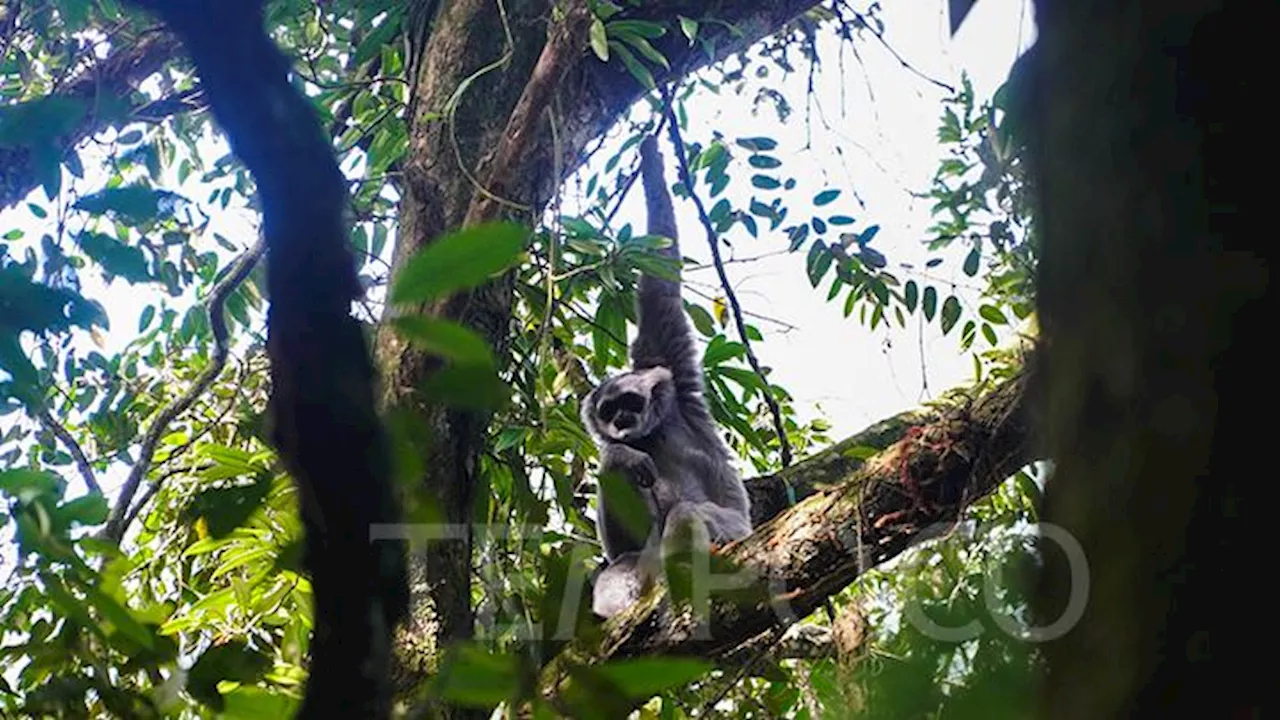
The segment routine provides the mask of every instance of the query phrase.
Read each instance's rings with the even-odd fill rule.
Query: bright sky
[[[806,128],[805,64],[779,87],[795,109],[784,128],[766,105],[756,117],[742,99],[699,94],[688,106],[691,126],[684,137],[705,142],[714,128],[729,138],[766,134],[778,140],[783,169],[800,181],[794,199],[801,205],[825,186],[844,189],[838,202],[824,209],[855,216],[858,229],[877,223],[882,229],[875,242],[896,270],[899,261],[923,268],[925,230],[931,222],[926,201],[913,200],[909,192],[926,190],[941,157],[935,134],[945,92],[907,69],[868,34],[859,46],[860,63],[827,32],[819,38],[823,64],[813,81],[827,129],[813,107],[811,128]],[[732,264],[728,270],[745,310],[782,321],[794,329],[755,318],[766,339],[755,348],[762,363],[774,368],[773,380],[791,391],[805,419],[821,411],[832,423],[832,437],[842,437],[968,380],[973,361],[958,353],[958,331],[943,339],[935,323],[922,330],[913,318],[905,329],[870,331],[841,312],[842,300],[826,303],[826,284],[817,292],[810,287],[804,269],[804,253],[783,254],[748,263]],[[980,103],[1003,81],[1017,55],[1035,39],[1030,0],[985,0],[977,4],[956,38],[950,38],[945,0],[905,0],[885,3],[886,39],[900,56],[925,75],[958,87],[961,70],[968,71]],[[112,321],[102,352],[113,353],[135,338],[139,313],[162,293],[118,280],[109,286],[84,272],[85,294],[104,303]],[[255,218],[249,210],[213,211],[212,222],[204,240],[210,246],[215,231],[244,247],[252,241]],[[37,243],[42,233],[53,231],[53,219],[39,220],[22,206],[0,212],[0,234],[21,227],[27,235],[10,246],[20,258],[26,243]],[[692,204],[679,201],[676,209],[686,255],[705,261],[709,256]],[[784,234],[763,232],[757,241],[738,229],[730,257],[752,257],[787,247]],[[82,195],[102,188],[104,176],[94,172],[103,151],[90,146],[82,155],[87,177],[77,181],[64,173],[64,191],[73,184]],[[975,282],[960,273],[958,260],[927,271],[942,291],[954,277],[956,295],[973,298]],[[196,182],[197,172],[181,186],[170,171],[164,186],[203,204],[210,190]],[[714,293],[715,271],[707,269],[687,273],[693,288]],[[618,217],[643,227],[639,193],[633,193]],[[208,163],[227,152],[223,143],[208,137],[200,146]],[[727,194],[744,206],[750,190],[745,177],[735,180]],[[115,490],[128,468],[121,468],[100,479],[105,489]],[[183,310],[193,299],[190,294],[170,306]],[[574,205],[572,182],[564,199],[566,210]],[[918,272],[898,271],[901,278],[925,279]],[[0,433],[14,421],[16,414],[0,419]],[[598,165],[611,155],[608,147],[593,161]],[[72,494],[81,492],[74,477]]]

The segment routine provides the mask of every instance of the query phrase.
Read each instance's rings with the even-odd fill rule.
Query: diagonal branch
[[[214,339],[214,350],[209,364],[189,389],[174,402],[159,413],[144,436],[137,459],[123,485],[104,531],[105,536],[118,542],[122,539],[127,526],[130,505],[150,467],[158,442],[173,421],[188,409],[212,384],[225,365],[229,350],[229,337],[223,310],[227,299],[252,271],[265,250],[265,243],[260,240],[236,260],[227,274],[214,287],[209,296],[208,316]]]
[[[598,664],[610,659],[655,654],[698,656],[719,660],[741,656],[740,647],[765,633],[804,618],[868,569],[897,555],[915,543],[934,536],[959,519],[964,508],[989,493],[1020,468],[1040,457],[1030,431],[1033,390],[1030,371],[1025,371],[989,391],[970,405],[931,413],[927,422],[911,427],[898,441],[850,471],[843,461],[844,450],[830,450],[779,475],[813,479],[819,466],[834,476],[797,505],[766,521],[749,537],[725,547],[719,558],[743,571],[750,582],[731,599],[713,597],[705,620],[674,607],[662,588],[655,589],[631,609],[604,626],[601,636],[576,640],[544,669],[538,688],[545,698],[566,691],[575,667]]]
[[[90,462],[81,447],[67,429],[54,418],[46,407],[41,407],[36,418],[42,426],[56,437],[67,449],[72,456],[79,472],[89,493],[101,494],[102,490],[96,478]]]
[[[704,204],[695,191],[692,175],[689,168],[679,124],[674,117],[669,117],[669,134],[675,150],[680,178],[688,196],[694,203],[705,232],[719,280],[730,307],[740,339],[743,344],[748,362],[764,385],[762,395],[770,411],[780,445],[781,464],[784,468],[790,466],[792,459],[792,451],[778,403],[772,392],[769,382],[752,348],[743,317],[743,311],[727,275],[720,249],[720,241]],[[672,116],[670,92],[668,88],[664,92],[667,116]]]

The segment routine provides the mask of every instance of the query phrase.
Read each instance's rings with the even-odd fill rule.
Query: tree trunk
[[[1257,63],[1245,57],[1250,27],[1271,27],[1262,17],[1246,18],[1243,3],[1140,1],[1037,2],[1039,82],[1032,150],[1040,185],[1044,252],[1039,283],[1042,326],[1048,346],[1049,450],[1057,465],[1046,496],[1045,518],[1069,531],[1082,546],[1089,571],[1073,575],[1061,551],[1047,545],[1048,564],[1037,601],[1043,623],[1057,618],[1074,594],[1089,601],[1079,626],[1045,647],[1051,671],[1043,695],[1045,716],[1071,718],[1202,716],[1258,717],[1268,685],[1256,655],[1265,618],[1259,579],[1266,573],[1249,555],[1261,549],[1264,524],[1260,452],[1270,445],[1259,392],[1273,371],[1263,311],[1273,240],[1237,217],[1245,206],[1239,170],[1263,133],[1245,131],[1243,118],[1256,113],[1255,99],[1269,95]]]

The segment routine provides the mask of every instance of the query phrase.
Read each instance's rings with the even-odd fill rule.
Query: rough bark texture
[[[741,646],[767,630],[802,619],[863,572],[899,554],[915,542],[934,535],[956,521],[964,507],[982,497],[1023,466],[1039,457],[1029,431],[1029,408],[1033,400],[1026,374],[1002,383],[970,406],[943,412],[906,432],[903,438],[843,476],[832,477],[804,501],[761,525],[750,537],[724,547],[722,557],[734,566],[748,570],[756,580],[735,600],[713,598],[709,617],[701,620],[692,613],[674,606],[661,587],[605,626],[603,637],[573,641],[544,671],[539,689],[548,699],[570,692],[574,667],[599,663],[609,659],[654,654],[689,655],[717,659],[735,656]],[[837,449],[825,458],[809,461],[840,473]],[[779,475],[810,476],[803,463]]]
[[[410,26],[409,36],[426,42],[410,54],[421,58],[411,82],[415,100],[410,112],[410,151],[405,163],[400,225],[393,258],[393,273],[416,251],[451,228],[503,215],[533,222],[563,178],[579,166],[584,149],[644,92],[616,60],[607,66],[586,51],[580,8],[555,21],[545,0],[507,5],[513,45],[508,63],[473,80],[462,97],[452,123],[429,116],[444,110],[451,95],[479,68],[502,57],[507,48],[502,19],[489,0],[458,0],[443,4],[429,33]],[[437,367],[436,361],[385,330],[377,338],[377,356],[384,383],[383,406],[394,412],[407,411],[426,420],[421,452],[425,460],[424,494],[437,501],[440,519],[457,527],[469,527],[477,462],[488,417],[431,405],[414,392]],[[410,567],[414,596],[413,620],[402,629],[397,685],[407,694],[434,669],[441,647],[472,634],[470,598],[470,538],[437,542],[415,554]],[[743,35],[735,38],[710,23],[705,30],[719,35],[715,59],[670,32],[663,45],[672,66],[685,73],[748,45],[815,4],[812,0],[764,3],[741,0],[713,4],[703,1],[648,3],[634,17],[674,20],[677,14],[698,17],[708,13],[738,26]],[[387,313],[422,312],[458,320],[479,331],[502,357],[509,339],[512,293],[508,279],[428,307],[390,308]],[[554,112],[560,155],[555,158],[549,115]],[[455,142],[469,175],[458,166]],[[409,15],[430,23],[427,12]],[[550,36],[552,52],[544,53]]]
[[[1274,384],[1269,322],[1263,314],[1274,241],[1247,221],[1250,156],[1266,132],[1246,125],[1275,81],[1244,50],[1253,46],[1251,28],[1270,28],[1275,4],[1146,1],[1118,3],[1101,1],[1037,2],[1040,58],[1033,155],[1040,180],[1044,251],[1039,282],[1042,327],[1048,344],[1049,450],[1057,465],[1046,496],[1045,517],[1069,531],[1082,545],[1089,564],[1089,605],[1078,627],[1046,647],[1050,669],[1042,713],[1053,718],[1168,717],[1176,716],[1259,717],[1271,684],[1257,653],[1270,615],[1259,556],[1271,503],[1261,495],[1272,474],[1261,467],[1270,444],[1260,388]],[[1068,574],[1052,545],[1038,603],[1045,621],[1056,618],[1082,579]]]

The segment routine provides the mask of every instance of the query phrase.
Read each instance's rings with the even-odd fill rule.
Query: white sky
[[[811,195],[827,186],[844,189],[839,201],[822,209],[855,216],[858,230],[875,223],[882,227],[873,245],[889,258],[891,270],[901,261],[923,268],[925,230],[931,223],[927,201],[914,200],[909,193],[927,190],[941,155],[935,136],[944,91],[909,71],[868,34],[859,47],[862,65],[845,49],[842,73],[837,42],[827,33],[819,38],[824,65],[814,78],[815,89],[830,131],[814,116],[807,150],[805,86],[808,80],[806,65],[779,87],[795,109],[784,129],[767,106],[757,118],[740,98],[699,94],[687,107],[691,121],[685,140],[706,142],[713,128],[729,138],[764,134],[778,139],[782,170],[799,179],[790,221],[798,219]],[[853,316],[842,317],[842,298],[825,303],[827,284],[812,290],[804,270],[804,252],[728,266],[743,308],[796,326],[787,333],[768,321],[752,320],[766,336],[754,349],[763,364],[774,368],[773,380],[790,390],[804,419],[821,411],[832,424],[831,437],[840,438],[963,382],[971,376],[972,360],[958,352],[958,330],[942,339],[936,321],[921,332],[916,318],[909,319],[907,329],[869,331]],[[978,102],[986,100],[1004,79],[1017,55],[1035,39],[1030,0],[985,0],[977,5],[954,40],[949,35],[945,0],[885,2],[886,40],[913,68],[957,87],[962,69],[969,73]],[[135,337],[139,313],[162,293],[118,280],[105,289],[100,279],[82,272],[85,294],[104,303],[112,321],[102,352],[116,352]],[[215,230],[243,247],[251,243],[255,217],[248,210],[217,211],[204,206],[214,219],[202,244],[211,246]],[[28,236],[10,245],[20,258],[23,246],[53,229],[52,219],[38,220],[22,206],[0,212],[0,234],[21,227]],[[756,241],[739,228],[730,234],[734,257],[750,257],[786,248],[785,234],[764,232]],[[685,254],[705,261],[708,255],[692,203],[676,203]],[[64,173],[64,195],[72,184],[83,194],[101,189],[105,177],[95,170],[101,151],[91,147],[82,154],[87,178],[75,181]],[[956,279],[955,294],[973,298],[976,282],[960,274],[958,260],[927,271],[935,282]],[[203,204],[210,189],[197,183],[198,172],[182,186],[170,170],[165,186]],[[632,193],[617,220],[643,226],[639,193]],[[751,191],[745,174],[736,177],[727,194],[743,206]],[[688,271],[691,283],[713,292],[714,270]],[[201,144],[207,163],[225,153],[225,144],[208,139]],[[110,492],[123,480],[123,467],[99,480]],[[191,294],[171,306],[183,310],[192,299]],[[0,432],[8,428],[15,416],[0,418]],[[596,165],[611,156],[608,148],[597,156]],[[78,478],[72,477],[74,495],[81,491]],[[573,183],[564,201],[572,208]],[[921,275],[898,272],[903,280]],[[854,203],[855,192],[866,208]]]

